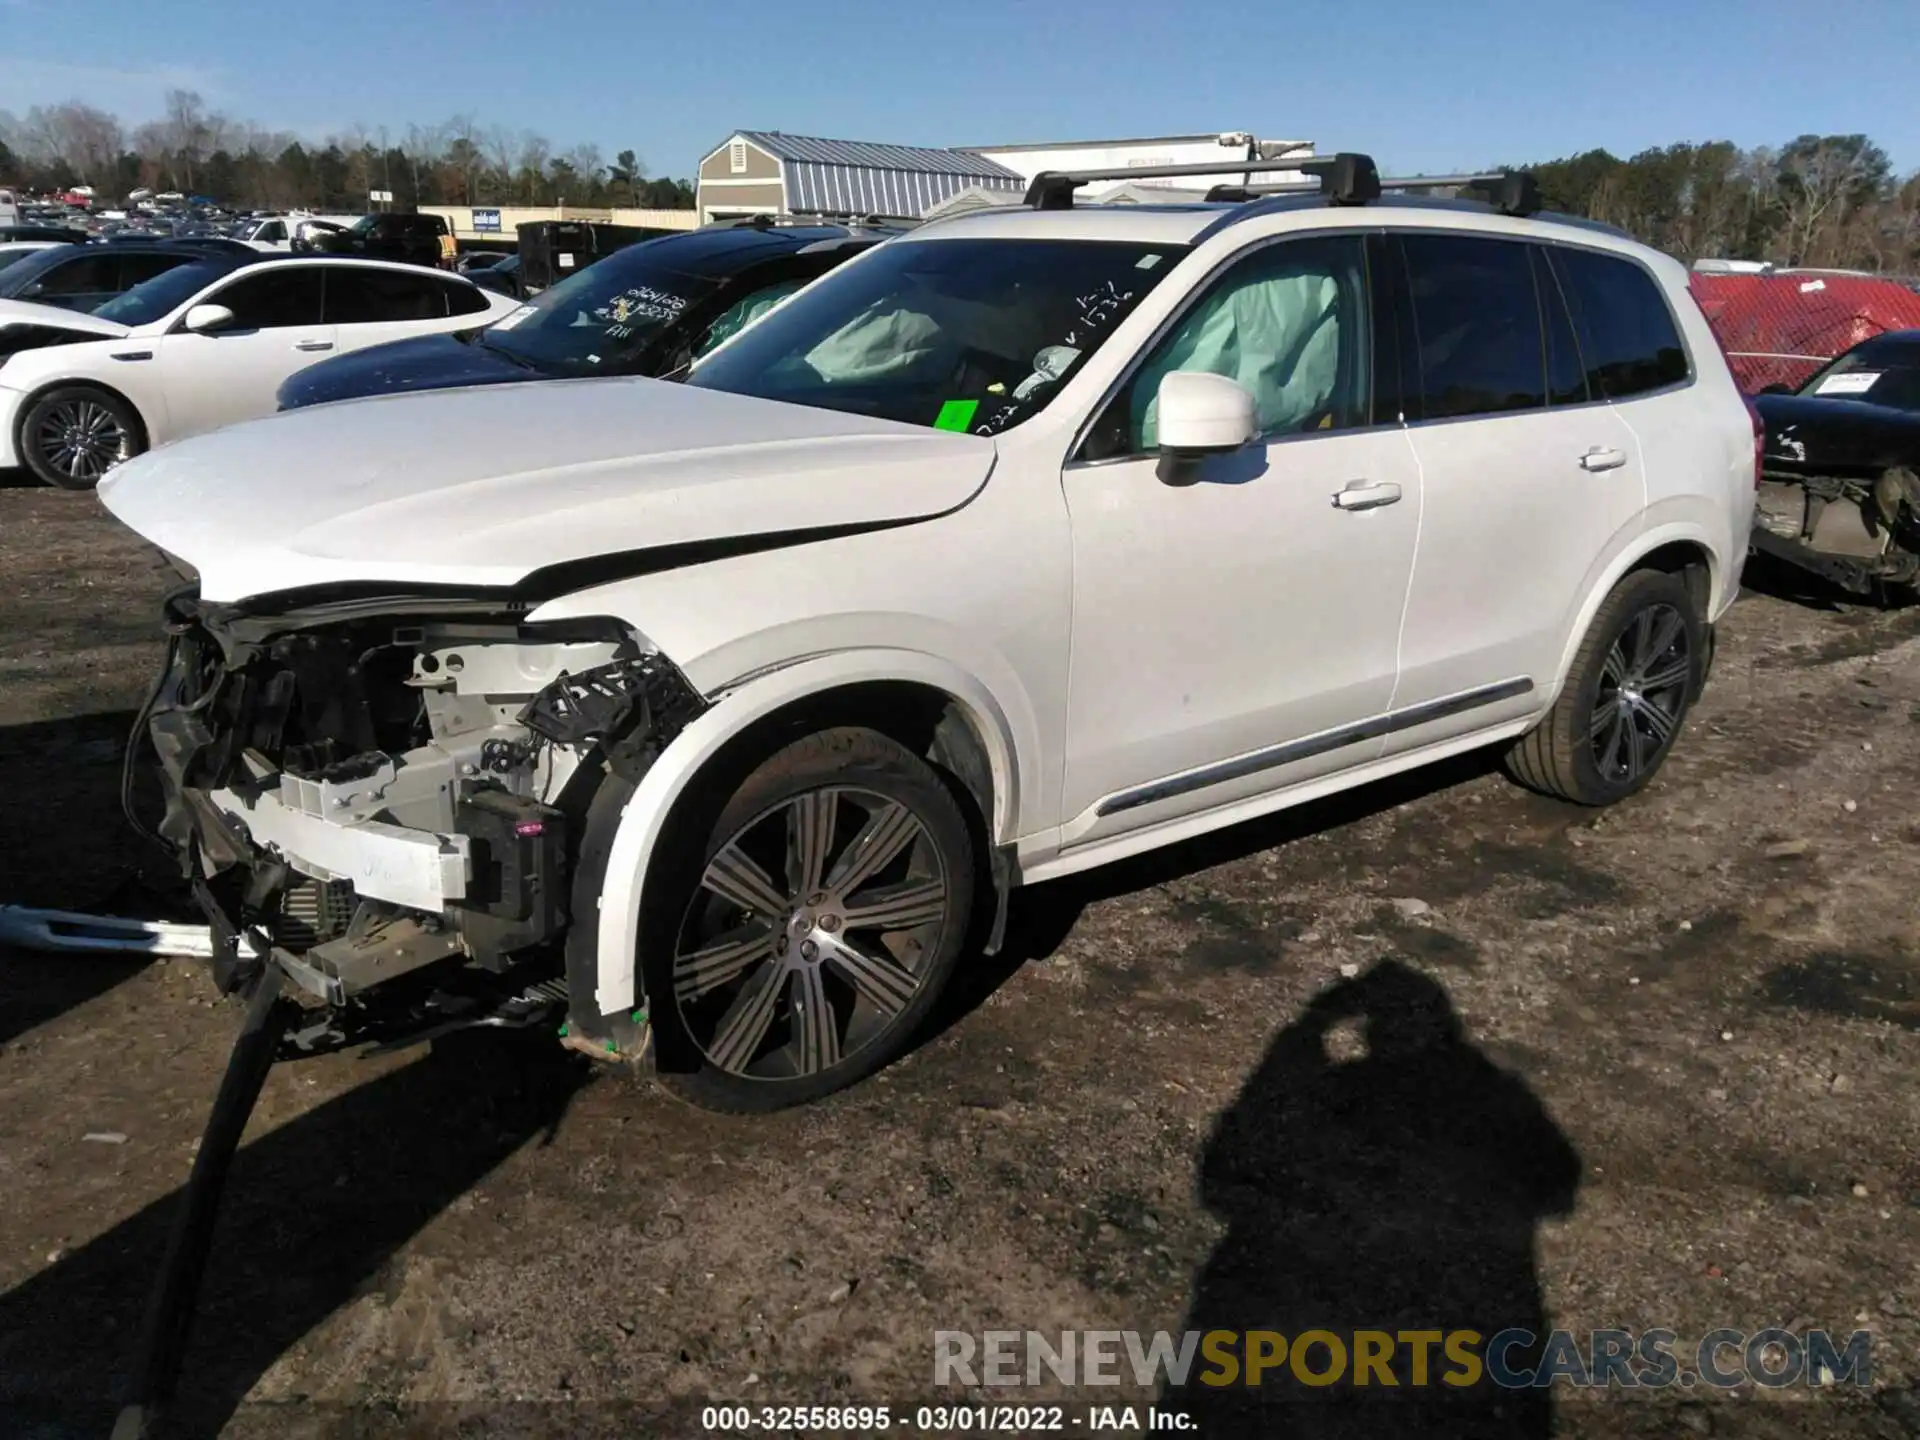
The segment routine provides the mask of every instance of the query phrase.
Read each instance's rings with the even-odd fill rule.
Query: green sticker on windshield
[[[944,402],[934,423],[935,428],[952,431],[965,431],[971,423],[980,403],[977,399],[949,400]]]

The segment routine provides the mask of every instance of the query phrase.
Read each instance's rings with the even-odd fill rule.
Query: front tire
[[[1504,761],[1510,777],[1528,789],[1583,805],[1606,806],[1626,798],[1647,785],[1667,756],[1704,681],[1709,649],[1708,629],[1682,576],[1644,569],[1625,576],[1603,602],[1577,652],[1564,689],[1548,715],[1510,750]]]
[[[842,726],[805,736],[766,759],[716,807],[676,820],[679,844],[696,864],[681,865],[642,922],[642,942],[672,956],[670,985],[650,987],[649,1006],[655,1027],[674,1026],[676,1046],[698,1056],[693,1072],[661,1076],[674,1090],[705,1109],[762,1113],[812,1101],[863,1079],[902,1054],[914,1042],[957,966],[974,906],[977,863],[969,827],[950,788],[928,763],[875,730]]]
[[[67,386],[50,390],[29,406],[22,417],[17,436],[17,450],[29,470],[44,483],[68,490],[92,490],[108,470],[145,448],[138,416],[123,398],[90,386]]]

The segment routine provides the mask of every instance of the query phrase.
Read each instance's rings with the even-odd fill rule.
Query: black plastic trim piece
[[[1520,677],[1382,715],[1313,736],[1260,750],[1113,795],[1100,803],[1095,813],[1104,816],[1143,806],[1366,741],[1530,693],[1535,687],[1531,677]]]

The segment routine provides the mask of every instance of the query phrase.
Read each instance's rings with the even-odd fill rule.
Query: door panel
[[[1169,819],[1364,762],[1381,750],[1376,732],[1335,745],[1295,743],[1380,717],[1390,703],[1396,671],[1396,640],[1418,531],[1419,475],[1402,428],[1369,428],[1370,335],[1360,238],[1319,237],[1263,247],[1231,266],[1174,325],[1094,426],[1084,463],[1069,464],[1062,479],[1072,524],[1074,610],[1064,805],[1070,844]],[[1170,486],[1156,478],[1155,429],[1157,381],[1169,371],[1197,369],[1228,375],[1251,390],[1268,438],[1240,452],[1210,459],[1192,485]]]
[[[278,385],[294,372],[325,357],[333,348],[333,328],[320,323],[320,281],[317,266],[275,263],[257,270],[251,266],[238,277],[201,297],[201,303],[220,304],[234,311],[234,323],[214,334],[175,330],[157,342],[171,425],[169,435],[154,440],[178,438],[274,412]]]
[[[1423,508],[1420,543],[1402,633],[1396,711],[1495,686],[1508,687],[1505,697],[1390,736],[1389,754],[1520,717],[1538,708],[1553,680],[1589,573],[1643,513],[1644,491],[1638,443],[1603,398],[1593,398],[1568,348],[1575,342],[1557,286],[1529,243],[1466,235],[1408,235],[1397,241],[1411,342],[1411,439],[1422,473]]]

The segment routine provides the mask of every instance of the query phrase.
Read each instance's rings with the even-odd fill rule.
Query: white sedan
[[[221,253],[166,271],[85,315],[29,302],[0,300],[0,469],[22,464],[46,484],[89,490],[112,465],[168,441],[273,412],[277,388],[293,372],[329,356],[401,338],[483,328],[519,308],[518,302],[483,290],[461,277],[429,268],[355,258],[241,256]]]

